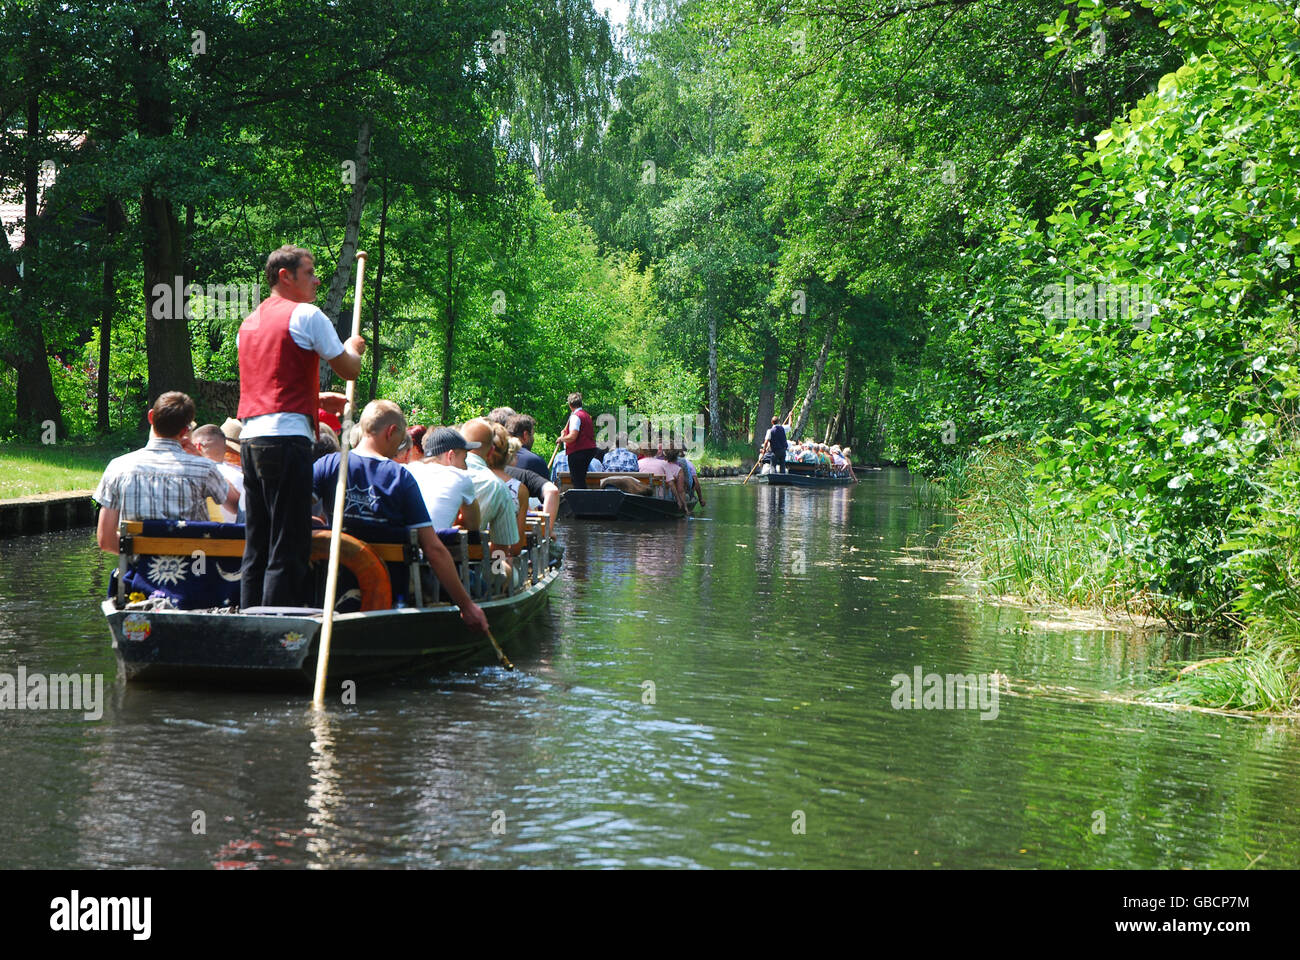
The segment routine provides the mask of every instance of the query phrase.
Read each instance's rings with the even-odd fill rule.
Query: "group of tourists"
[[[286,244],[269,255],[265,271],[270,294],[242,323],[237,336],[240,373],[239,419],[196,428],[194,400],[178,390],[160,394],[147,415],[152,430],[147,446],[110,462],[94,495],[101,508],[96,539],[103,549],[117,553],[121,520],[243,521],[244,551],[240,573],[240,609],[248,613],[263,608],[301,608],[313,602],[314,582],[310,570],[312,528],[331,519],[341,458],[337,438],[346,397],[318,390],[321,360],[346,381],[358,377],[366,344],[360,335],[341,341],[331,321],[313,303],[319,283],[310,251]],[[532,494],[553,520],[559,493],[542,475],[510,464],[531,440],[531,420],[516,416],[514,442],[505,425],[485,418],[468,421],[460,430],[444,427],[408,430],[404,413],[391,401],[375,400],[363,409],[348,460],[344,519],[414,527],[427,562],[469,628],[487,631],[487,619],[461,582],[450,553],[434,531],[458,521],[484,532],[505,576],[517,576],[509,563],[527,541],[520,533]],[[411,456],[418,434],[421,456]]]
[[[788,464],[797,464],[814,467],[820,472],[856,479],[851,460],[851,448],[837,445],[829,445],[808,439],[795,442],[790,440],[785,426],[774,416],[759,453],[759,460],[766,465],[765,470],[785,473]]]
[[[704,500],[697,470],[687,457],[682,447],[662,443],[638,445],[629,443],[626,434],[620,434],[606,450],[597,445],[593,422],[582,406],[581,393],[572,393],[568,399],[570,415],[556,444],[565,448],[553,458],[550,476],[553,483],[560,484],[561,474],[568,473],[571,486],[577,489],[587,489],[589,473],[646,473],[664,477],[663,484],[657,491],[662,497],[674,499],[682,510],[691,511],[697,505],[704,506]]]

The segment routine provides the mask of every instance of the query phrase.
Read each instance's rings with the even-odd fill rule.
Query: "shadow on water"
[[[1156,710],[1058,693],[1063,687],[1098,694],[1139,686],[1150,667],[1187,654],[1163,638],[1110,631],[1042,629],[1020,610],[978,603],[913,548],[918,521],[905,473],[885,470],[852,487],[820,491],[712,482],[704,519],[664,525],[567,524],[565,570],[547,611],[506,644],[518,667],[364,682],[350,703],[313,716],[304,695],[131,688],[120,682],[98,606],[110,565],[87,530],[0,542],[0,670],[103,673],[106,705],[99,721],[68,712],[0,710],[0,765],[20,787],[0,797],[0,867],[169,866],[208,868],[326,868],[342,866],[833,866],[1228,867],[1300,866],[1300,772],[1293,724]],[[897,680],[921,674],[1007,675],[1016,691],[989,708],[926,709],[921,696],[897,709]]]

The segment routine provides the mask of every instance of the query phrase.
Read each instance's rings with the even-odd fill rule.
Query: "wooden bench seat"
[[[586,474],[588,489],[599,489],[602,480],[613,477],[628,477],[643,483],[649,484],[657,488],[666,488],[665,478],[659,474],[643,472],[619,471],[597,471]],[[572,488],[572,480],[569,471],[561,471],[558,476],[560,492]]]

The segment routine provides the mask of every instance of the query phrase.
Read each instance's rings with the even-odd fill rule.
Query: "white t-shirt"
[[[313,351],[327,361],[340,355],[344,348],[335,328],[324,313],[312,303],[299,303],[292,311],[288,327],[291,338],[301,349]],[[301,436],[314,441],[311,420],[301,413],[280,412],[253,416],[244,421],[240,436],[241,441],[266,436]]]
[[[444,529],[452,527],[461,506],[473,503],[476,498],[475,486],[468,472],[444,464],[416,461],[405,465],[416,481],[435,529]]]
[[[577,417],[576,413],[572,413],[568,419],[567,424],[567,430],[570,432],[577,432],[581,426],[581,420]]]
[[[232,523],[237,522],[240,514],[244,514],[246,510],[246,498],[242,468],[226,462],[217,463],[218,469],[235,488],[239,494],[238,512],[232,512],[222,504],[221,509],[226,522]]]

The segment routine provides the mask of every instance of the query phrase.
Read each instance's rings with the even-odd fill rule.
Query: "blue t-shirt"
[[[377,523],[409,527],[432,526],[424,500],[414,476],[399,464],[389,459],[363,455],[354,450],[350,452],[348,460],[348,480],[344,512],[345,518]],[[340,454],[332,452],[316,461],[313,468],[313,490],[322,500],[328,517],[332,517],[337,483]]]
[[[537,454],[526,448],[521,448],[517,455],[516,464],[520,469],[530,470],[544,477],[548,474],[547,461],[543,459]]]

